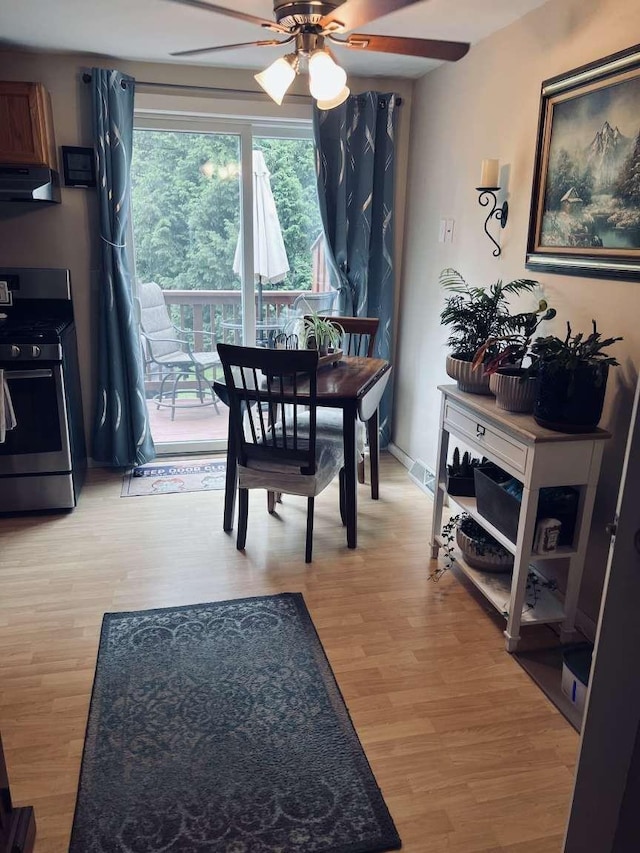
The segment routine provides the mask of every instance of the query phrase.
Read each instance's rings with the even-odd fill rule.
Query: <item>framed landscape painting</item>
[[[635,280],[640,278],[640,45],[543,83],[526,262],[528,269]]]

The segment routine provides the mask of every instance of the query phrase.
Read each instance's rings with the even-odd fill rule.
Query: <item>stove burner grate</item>
[[[0,341],[27,342],[31,339],[35,342],[43,341],[58,342],[61,334],[70,323],[70,319],[52,318],[37,318],[15,317],[9,316],[5,320],[0,319]]]

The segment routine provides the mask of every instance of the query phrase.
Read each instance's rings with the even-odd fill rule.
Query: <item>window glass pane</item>
[[[240,138],[233,134],[135,130],[132,169],[133,221],[137,276],[140,281],[156,281],[163,290],[240,291],[240,278],[233,270],[240,218]],[[239,302],[236,297],[237,312],[239,316]]]
[[[261,135],[254,137],[254,150],[262,151],[269,174],[270,186],[289,264],[289,271],[280,282],[262,282],[262,313],[258,317],[268,324],[276,312],[292,312],[295,297],[291,299],[292,292],[298,297],[301,292],[330,291],[330,278],[325,258],[323,231],[318,202],[313,139],[307,138],[291,139]],[[318,302],[320,307],[331,301],[332,295]],[[309,306],[298,299],[298,305],[305,304],[304,312],[308,311]],[[278,292],[281,296],[278,306]]]
[[[161,288],[165,304],[149,315],[151,324],[161,324],[165,306],[169,316],[163,331],[154,330],[152,336],[166,340],[146,344],[146,393],[153,437],[157,443],[186,441],[227,439],[226,407],[212,401],[211,384],[221,371],[212,365],[218,340],[242,344],[242,305],[241,278],[233,269],[240,224],[240,136],[228,133],[200,133],[135,129],[132,168],[132,216],[138,284],[154,282]],[[195,362],[207,365],[202,371]],[[178,354],[172,361],[171,351]]]
[[[183,338],[193,354],[214,354],[217,342],[272,346],[278,333],[294,333],[300,324],[294,319],[312,310],[330,311],[334,297],[324,253],[324,240],[317,196],[314,146],[311,137],[288,138],[274,125],[273,136],[263,123],[252,137],[245,122],[242,129],[164,130],[148,128],[135,130],[132,169],[132,219],[138,286],[154,281],[161,289],[160,310],[166,312],[168,330],[163,337]],[[221,370],[207,366],[205,388],[191,363],[184,376],[166,357],[171,348],[185,352],[181,343],[153,345],[147,340],[146,390],[153,437],[156,443],[226,439],[226,407],[213,406],[208,389]],[[243,339],[242,216],[243,181],[253,186],[253,283],[256,323],[255,338]],[[251,139],[253,174],[241,175],[241,141]]]
[[[286,139],[261,136],[254,139],[254,149],[262,150],[270,176],[270,181],[291,270],[281,284],[283,290],[312,290],[312,248],[323,233],[317,197],[313,143],[311,139]]]

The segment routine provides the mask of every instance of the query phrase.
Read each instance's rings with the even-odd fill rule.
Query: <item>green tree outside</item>
[[[156,281],[163,289],[220,290],[240,289],[240,280],[232,269],[240,225],[240,139],[235,134],[135,130],[132,168],[132,204],[137,276],[142,281]],[[311,248],[322,229],[317,197],[312,140],[259,137],[254,140],[254,147],[262,150],[271,175],[271,183],[291,270],[285,280],[273,287],[278,289],[311,290],[312,272]]]

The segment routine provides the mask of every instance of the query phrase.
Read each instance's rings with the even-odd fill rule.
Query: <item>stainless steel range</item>
[[[0,512],[52,509],[71,509],[76,505],[86,468],[86,459],[77,350],[69,270],[0,268],[0,366],[7,381],[17,421],[16,427],[6,433],[5,442],[0,444]]]

